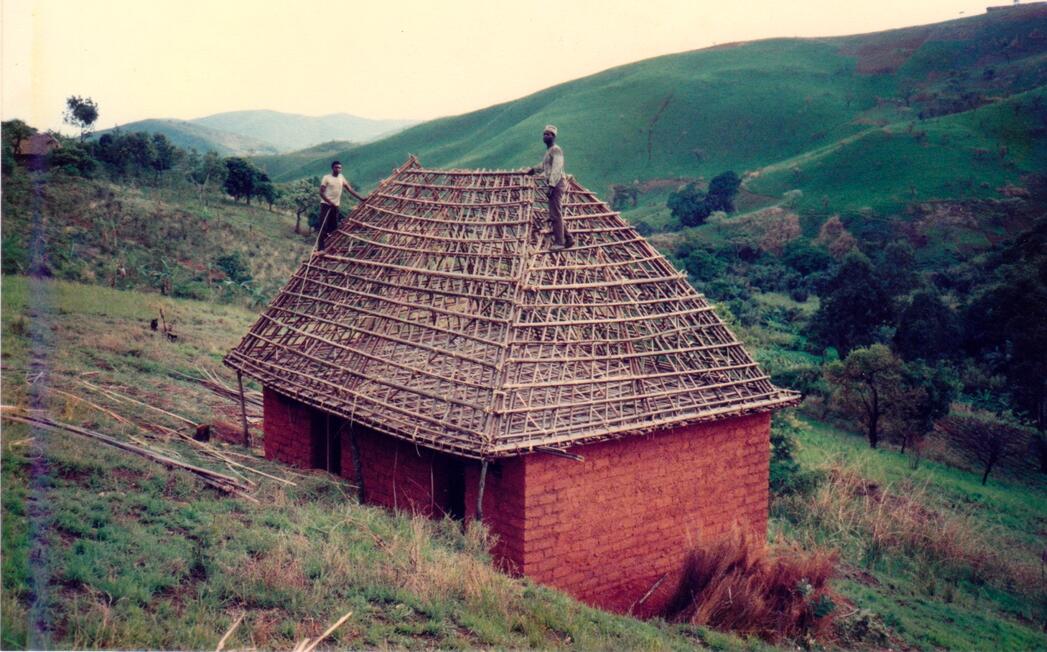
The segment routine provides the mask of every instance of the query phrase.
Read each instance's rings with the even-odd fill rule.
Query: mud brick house
[[[412,157],[347,216],[326,247],[304,263],[224,362],[264,385],[265,455],[302,467],[323,468],[356,481],[366,502],[438,517],[481,518],[497,536],[495,555],[505,567],[607,609],[645,614],[659,610],[689,547],[740,526],[764,536],[767,517],[770,413],[797,400],[797,394],[776,388],[686,278],[604,202],[572,180],[563,205],[575,247],[550,253],[545,194],[523,171],[426,170]]]

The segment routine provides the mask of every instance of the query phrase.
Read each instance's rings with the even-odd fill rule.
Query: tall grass
[[[825,639],[830,635],[836,604],[829,591],[828,582],[833,573],[836,555],[821,548],[807,553],[793,547],[771,552],[742,533],[694,550],[686,559],[683,575],[665,613],[669,619],[731,631],[745,635],[756,635],[768,641]]]
[[[1006,590],[1017,591],[1042,601],[1047,595],[1040,563],[1000,528],[988,525],[972,513],[938,507],[934,487],[926,481],[906,480],[883,484],[872,481],[859,465],[833,461],[824,468],[824,480],[809,496],[787,496],[777,501],[776,508],[799,528],[796,533],[804,545],[833,545],[853,551],[858,559],[869,565],[889,556],[906,558],[911,563],[936,569],[952,579],[992,584]]]

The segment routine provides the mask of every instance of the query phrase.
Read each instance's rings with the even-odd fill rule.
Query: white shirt
[[[545,153],[541,166],[541,174],[545,179],[549,186],[557,186],[564,177],[564,157],[563,152],[559,145],[553,144]]]
[[[331,174],[327,174],[322,178],[321,187],[321,193],[330,203],[336,206],[340,206],[340,201],[343,187],[350,188],[343,175],[335,176]]]

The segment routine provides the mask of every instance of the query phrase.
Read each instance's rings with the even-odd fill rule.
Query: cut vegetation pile
[[[806,553],[797,549],[772,553],[761,544],[742,534],[694,549],[685,563],[684,575],[667,610],[670,619],[763,638],[772,641],[825,639],[830,635],[836,604],[829,591],[828,582],[834,571],[835,555],[824,551]]]

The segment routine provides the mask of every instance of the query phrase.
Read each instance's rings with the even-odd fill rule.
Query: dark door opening
[[[463,520],[465,516],[465,465],[462,459],[452,458],[447,463],[447,500],[446,513],[456,520]]]
[[[341,475],[341,427],[344,422],[338,418],[319,411],[313,411],[312,428],[312,467],[325,470],[336,475]]]

